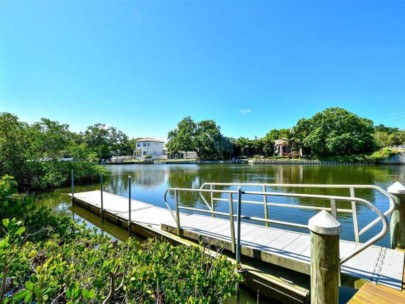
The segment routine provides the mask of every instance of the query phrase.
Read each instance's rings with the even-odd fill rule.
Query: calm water
[[[376,185],[386,189],[394,182],[398,181],[405,184],[405,166],[313,166],[291,165],[163,165],[111,165],[106,167],[110,172],[110,176],[105,179],[105,191],[124,196],[128,196],[128,176],[132,177],[132,198],[166,208],[163,199],[164,193],[168,187],[191,188],[197,188],[205,182],[295,183],[310,184],[363,184]],[[303,224],[307,224],[309,218],[315,214],[315,212],[281,208],[269,207],[270,219],[290,221]],[[70,201],[63,193],[71,192],[69,188],[56,190],[54,193],[46,194],[41,197],[42,202],[53,207],[59,212],[65,213],[70,211]],[[376,192],[358,190],[355,194],[366,199],[385,211],[388,207],[387,200]],[[327,206],[328,202],[317,201],[312,199],[289,199],[273,197],[268,201],[296,204]],[[350,215],[341,215],[339,219],[343,226],[342,239],[353,239],[352,219]],[[364,227],[375,215],[362,205],[358,206],[360,228]],[[180,197],[183,203],[190,206],[202,206],[204,202],[196,195],[183,193]],[[348,190],[342,190],[338,191],[329,189],[320,190],[296,189],[292,191],[299,192],[321,194],[335,194],[349,196]],[[242,213],[248,215],[263,216],[263,206],[247,205],[243,207]],[[76,192],[90,190],[99,189],[99,184],[85,187],[76,187]],[[228,203],[216,203],[216,210],[227,211]],[[364,235],[363,241],[381,228],[377,226],[369,234]],[[388,245],[388,237],[379,244]],[[283,191],[275,187],[267,189],[273,191]],[[348,203],[337,206],[349,207]]]
[[[163,165],[112,165],[105,167],[112,173],[105,181],[105,191],[124,196],[128,196],[128,176],[132,176],[132,198],[159,206],[165,207],[163,196],[168,187],[197,188],[205,182],[299,183],[306,184],[367,184],[380,186],[385,189],[397,180],[405,185],[405,166],[312,166],[290,165]],[[101,223],[98,217],[80,208],[71,209],[70,199],[65,195],[71,190],[67,188],[40,196],[41,203],[53,207],[57,213],[73,213],[75,217],[86,220],[88,224],[99,227],[104,231],[120,239],[126,239],[126,231],[107,222]],[[290,221],[307,225],[308,220],[316,212],[281,208],[269,207],[270,219]],[[357,191],[355,195],[365,198],[384,211],[389,207],[386,199],[377,193],[369,191]],[[338,217],[343,226],[342,235],[343,239],[353,240],[353,229],[351,215],[346,215]],[[309,199],[289,199],[273,197],[268,201],[277,202],[286,202],[292,204],[319,205],[326,206],[329,202],[316,201]],[[376,216],[364,206],[359,205],[358,208],[360,228],[365,226]],[[202,206],[203,202],[198,196],[191,194],[182,194],[181,199],[185,205],[194,206]],[[329,189],[319,191],[300,188],[292,191],[320,194],[333,194],[349,196],[348,190],[340,191],[333,191]],[[245,205],[241,213],[248,215],[263,216],[263,206]],[[365,241],[380,230],[382,226],[378,225],[363,236],[360,241]],[[99,189],[99,184],[85,187],[76,187],[76,192],[90,190]],[[216,210],[227,212],[228,203],[216,203]],[[389,242],[389,236],[387,236],[378,244],[388,246]],[[251,303],[256,302],[254,297],[246,300]],[[267,190],[280,191],[282,190],[274,187]]]

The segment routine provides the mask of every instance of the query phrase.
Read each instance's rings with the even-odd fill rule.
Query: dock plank
[[[283,237],[281,237],[271,241],[264,244],[267,247],[271,247],[276,248],[282,250],[291,243],[295,240],[299,238],[300,234],[297,233],[287,232],[285,233],[284,233]]]
[[[269,228],[269,233],[263,234],[261,229],[258,229],[257,234],[258,235],[254,236],[249,235],[246,240],[244,240],[247,245],[251,245],[260,244],[271,242],[271,241],[283,236],[284,232],[283,230]]]
[[[395,250],[387,250],[384,259],[382,260],[382,264],[376,280],[375,280],[378,284],[389,285],[393,283],[397,285],[403,284],[403,280],[396,279],[396,282],[391,282],[396,278],[400,278],[402,273],[404,276],[403,268],[399,267],[397,263],[394,262],[404,257],[403,253]]]
[[[360,277],[373,279],[376,267],[379,260],[381,251],[381,247],[371,246],[366,249],[360,254],[355,256],[343,264],[343,269],[348,273],[352,275],[362,275]],[[358,245],[356,248],[360,246]]]
[[[390,304],[401,304],[405,303],[405,292],[401,291],[382,285],[378,285],[368,282],[366,282],[347,304],[363,304],[367,303]]]
[[[298,255],[302,255],[300,254],[305,250],[310,247],[310,239],[309,235],[300,235],[298,238],[284,248],[284,250],[292,252],[294,252]]]

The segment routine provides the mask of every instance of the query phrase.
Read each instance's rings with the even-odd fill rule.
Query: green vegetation
[[[91,155],[87,155],[87,159],[91,157],[88,156],[94,155],[97,160],[104,159],[108,159],[115,155],[132,155],[135,147],[135,139],[130,140],[128,136],[124,133],[120,131],[115,128],[104,124],[99,123],[88,127],[86,131],[79,138],[79,144],[84,144],[85,150]]]
[[[327,109],[314,115],[310,119],[302,118],[292,128],[272,129],[262,138],[249,139],[244,137],[235,138],[226,138],[226,144],[220,141],[220,137],[224,138],[219,132],[219,127],[214,122],[210,121],[214,127],[205,132],[205,136],[197,136],[200,129],[198,124],[194,123],[190,117],[184,118],[178,125],[176,129],[169,132],[169,142],[167,146],[171,154],[180,151],[197,151],[197,153],[206,149],[207,153],[200,153],[204,158],[213,159],[234,157],[259,159],[263,158],[280,157],[296,158],[300,157],[325,160],[332,160],[346,162],[374,162],[385,158],[385,155],[380,157],[379,153],[373,154],[376,150],[389,146],[405,145],[405,131],[381,125],[374,127],[372,121],[358,116],[344,109],[336,107]],[[275,155],[274,144],[277,139],[283,139],[287,144],[289,152],[282,155]],[[214,150],[218,146],[223,150]],[[200,138],[199,143],[195,138]]]
[[[194,151],[197,153],[197,157],[202,160],[211,159],[220,159],[229,158],[232,146],[230,139],[223,136],[220,131],[220,127],[212,120],[206,120],[196,123],[189,117],[186,117],[178,123],[177,128],[169,132],[167,147],[170,153],[174,154],[183,151]]]
[[[0,176],[7,174],[13,176],[18,183],[20,190],[27,191],[47,190],[69,184],[70,171],[75,170],[75,176],[77,184],[93,182],[97,180],[100,173],[107,172],[101,167],[89,162],[103,157],[105,153],[110,154],[115,148],[117,153],[126,147],[127,150],[130,145],[121,131],[117,131],[113,128],[104,128],[99,124],[91,127],[83,134],[77,134],[69,131],[68,125],[58,123],[44,118],[39,122],[30,125],[21,121],[15,116],[9,113],[0,113]],[[73,157],[75,161],[64,162],[56,160],[67,157]]]
[[[405,145],[405,130],[400,130],[397,128],[387,127],[383,125],[380,124],[380,125],[374,127],[374,139],[377,146],[379,148],[394,146]]]
[[[205,250],[197,247],[173,246],[165,242],[154,240],[141,244],[132,239],[126,242],[117,242],[77,224],[71,218],[52,215],[48,209],[37,209],[31,200],[16,193],[16,183],[11,177],[7,176],[0,179],[0,210],[1,214],[0,233],[0,303],[105,303],[109,302],[130,303],[203,303],[220,303],[235,293],[236,285],[242,279],[234,270],[234,266],[223,257],[212,258],[206,255]]]
[[[45,190],[68,185],[71,171],[75,171],[75,182],[79,184],[97,181],[101,173],[106,173],[105,169],[93,162],[109,159],[114,155],[132,155],[136,141],[115,128],[100,124],[91,125],[82,133],[71,132],[68,125],[44,118],[33,124],[22,122],[15,116],[9,113],[0,113],[0,177],[0,246],[0,303],[44,303],[52,301],[68,303],[104,303],[111,302],[134,303],[219,303],[234,294],[236,285],[241,279],[234,271],[234,267],[224,257],[208,258],[204,249],[193,247],[172,246],[164,242],[152,241],[140,244],[131,239],[127,242],[117,242],[77,224],[71,218],[54,216],[47,208],[38,208],[31,198],[18,194],[17,190],[30,191]],[[373,162],[386,159],[402,151],[387,146],[405,145],[405,131],[381,125],[374,127],[371,120],[360,117],[341,108],[329,108],[308,119],[300,119],[294,127],[287,129],[272,129],[262,138],[249,139],[242,137],[236,139],[228,138],[221,134],[220,128],[212,119],[195,123],[189,116],[179,122],[176,129],[169,132],[167,146],[170,153],[185,151],[195,151],[200,160],[227,159],[231,157],[284,160],[297,157],[301,153],[317,158],[348,162]],[[288,155],[274,156],[274,142],[283,138],[290,148]],[[65,161],[59,159],[70,157],[75,161]]]
[[[304,148],[309,148],[312,153],[319,157],[329,157],[353,155],[373,152],[374,147],[373,132],[373,123],[370,119],[361,118],[354,114],[340,108],[329,108],[315,115],[309,119],[303,119],[299,120],[293,132],[296,136]]]
[[[233,158],[245,158],[288,157],[293,159],[301,157],[314,159],[346,161],[378,161],[386,158],[388,152],[376,150],[392,146],[405,145],[405,130],[379,125],[374,127],[372,121],[358,116],[341,108],[328,108],[310,118],[302,118],[292,128],[272,129],[262,138],[251,139],[242,137],[236,139],[226,137],[220,132],[220,127],[212,119],[195,122],[188,116],[180,121],[175,129],[169,132],[167,147],[170,156],[180,152],[195,151],[199,160],[220,160]],[[84,132],[76,133],[69,131],[69,126],[44,118],[32,125],[19,121],[18,117],[9,113],[0,113],[0,175],[8,174],[15,177],[21,191],[46,190],[67,185],[70,170],[75,170],[78,183],[95,181],[104,169],[88,162],[100,162],[119,155],[132,155],[136,144],[136,139],[130,139],[127,135],[113,127],[99,123],[88,127]],[[284,139],[289,151],[281,155],[275,155],[274,144],[277,139]],[[75,162],[63,163],[56,160],[69,157]]]
[[[374,161],[387,160],[393,156],[400,153],[400,151],[396,149],[387,148],[383,148],[373,153],[370,157],[370,159]]]

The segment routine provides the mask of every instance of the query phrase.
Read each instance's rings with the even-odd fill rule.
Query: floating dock
[[[177,223],[168,209],[131,199],[131,209],[129,213],[129,199],[121,196],[103,192],[103,217],[128,228],[129,217],[131,219],[130,230],[135,233],[148,237],[154,236],[163,237],[177,243],[190,245],[190,240],[199,240],[202,236],[205,242],[232,251],[234,247],[231,243],[231,229],[229,220],[204,215],[181,213],[181,233],[178,237]],[[309,234],[251,224],[242,222],[241,233],[241,255],[247,257],[272,264],[308,275],[310,271],[310,238]],[[383,285],[390,289],[401,290],[403,286],[404,264],[404,253],[394,250],[377,246],[370,246],[365,250],[344,263],[341,268],[341,274],[357,279],[364,279],[379,285]],[[254,286],[262,292],[274,295],[274,289],[279,293],[279,301],[292,303],[307,303],[309,299],[309,289],[298,286],[289,281],[265,272],[261,269],[242,263],[243,268],[247,270],[246,277]],[[75,193],[73,202],[96,214],[101,214],[101,191],[91,191],[87,192]],[[344,257],[347,252],[355,250],[361,244],[348,241],[340,240],[340,255]]]

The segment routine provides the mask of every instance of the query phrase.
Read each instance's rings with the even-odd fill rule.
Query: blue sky
[[[69,124],[72,131],[84,131],[87,126],[100,122],[116,127],[132,137],[149,136],[164,139],[182,118],[189,115],[196,121],[213,118],[220,126],[223,134],[228,136],[263,137],[270,129],[291,127],[302,117],[308,118],[325,108],[339,106],[376,122],[405,129],[405,1],[54,1],[0,1],[0,112],[11,112],[24,121],[32,123],[43,117]]]

